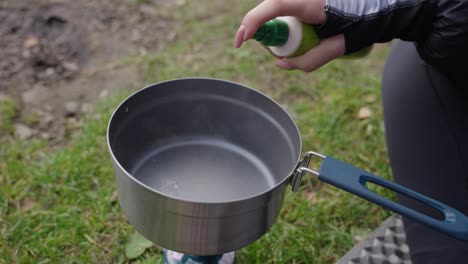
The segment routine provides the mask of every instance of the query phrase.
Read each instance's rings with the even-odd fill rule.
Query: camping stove
[[[231,264],[234,262],[235,252],[232,252],[219,255],[207,256],[196,256],[180,253],[166,249],[163,249],[164,261],[165,264]]]

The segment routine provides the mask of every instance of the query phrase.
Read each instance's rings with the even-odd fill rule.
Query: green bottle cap
[[[253,38],[258,41],[265,46],[280,46],[284,45],[287,41],[289,36],[289,29],[288,25],[285,21],[278,19],[273,19],[260,26],[260,27],[254,35]]]

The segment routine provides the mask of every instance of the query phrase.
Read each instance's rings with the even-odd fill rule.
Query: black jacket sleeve
[[[395,38],[415,42],[420,56],[427,62],[454,78],[468,78],[468,26],[468,0],[327,0],[325,8],[327,19],[325,23],[316,27],[317,32],[322,39],[340,33],[344,33],[346,44],[346,54],[351,53],[376,43],[387,42]]]

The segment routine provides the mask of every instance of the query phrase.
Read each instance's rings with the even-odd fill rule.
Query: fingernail
[[[295,69],[295,67],[290,63],[283,59],[284,60],[280,60],[276,63],[276,67],[277,66],[283,69],[290,70]]]
[[[235,48],[240,48],[244,40],[245,30],[245,29],[244,25],[241,25],[237,31],[236,33],[235,42]]]

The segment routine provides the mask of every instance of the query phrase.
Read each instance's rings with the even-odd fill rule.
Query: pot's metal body
[[[290,116],[277,103],[255,90],[230,82],[211,79],[191,78],[164,82],[145,88],[126,99],[113,114],[108,129],[108,142],[115,170],[120,205],[129,222],[144,236],[156,244],[175,251],[200,256],[214,255],[232,251],[248,245],[266,233],[279,214],[285,190],[299,161],[301,152],[301,141],[298,129]],[[175,195],[171,191],[177,191],[178,186],[173,181],[170,191],[165,192],[167,186],[147,180],[153,177],[163,177],[174,172],[161,164],[154,164],[145,175],[138,176],[141,160],[149,164],[153,156],[165,158],[152,150],[165,149],[159,146],[176,134],[176,139],[191,134],[220,138],[237,146],[245,147],[250,154],[245,154],[248,159],[261,160],[258,170],[249,169],[242,161],[236,161],[236,154],[227,158],[220,170],[230,175],[223,189],[210,187],[211,182],[217,180],[216,175],[203,175],[208,163],[201,167],[191,163],[209,162],[205,160],[191,162],[183,150],[176,152],[172,159],[179,159],[176,166],[193,169],[197,177],[207,178],[200,193],[185,187],[185,191]],[[264,186],[254,181],[256,177],[272,177],[270,185]],[[241,188],[234,186],[243,182],[227,183],[233,177],[241,177],[247,183]],[[215,165],[223,154],[223,150],[215,154],[211,165]],[[230,164],[236,164],[231,169]]]
[[[154,192],[138,184],[117,167],[117,180],[120,205],[128,220],[141,234],[158,245],[181,252],[199,256],[208,256],[236,250],[250,244],[266,233],[274,222],[281,208],[286,183],[279,186],[272,191],[253,198],[242,201],[217,204],[208,204],[176,200]]]
[[[236,250],[250,244],[266,233],[276,219],[281,208],[286,182],[269,192],[253,198],[242,201],[226,203],[198,203],[176,200],[154,192],[138,184],[116,165],[118,193],[121,207],[131,225],[148,239],[163,247],[181,252],[199,256],[208,256]]]

